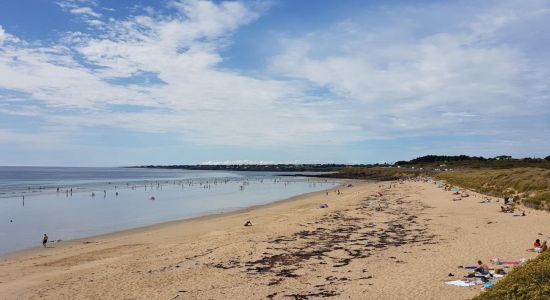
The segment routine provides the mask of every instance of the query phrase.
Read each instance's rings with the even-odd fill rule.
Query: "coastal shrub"
[[[550,251],[546,251],[545,253],[541,254],[536,258],[527,262],[526,264],[517,267],[507,275],[494,286],[487,291],[476,297],[472,300],[502,300],[500,299],[535,300],[550,299]]]
[[[324,174],[322,177],[340,178],[363,179],[368,180],[385,181],[396,180],[402,178],[407,178],[416,177],[420,175],[426,175],[427,172],[420,170],[409,169],[391,168],[347,168],[339,170],[337,173]]]
[[[544,191],[542,192],[537,193],[533,196],[525,199],[524,201],[526,204],[530,204],[536,206],[539,208],[550,209],[549,204],[550,206],[550,191]]]
[[[473,170],[438,173],[435,177],[449,183],[455,185],[489,195],[499,197],[506,195],[512,196],[516,203],[519,199],[525,206],[541,209],[550,209],[550,170],[539,168],[514,168],[516,169]]]

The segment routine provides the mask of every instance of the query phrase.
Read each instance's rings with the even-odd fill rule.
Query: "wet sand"
[[[526,251],[536,238],[545,239],[550,235],[550,214],[527,209],[527,217],[518,217],[498,212],[501,203],[479,203],[484,197],[475,194],[460,201],[451,201],[456,197],[432,184],[412,182],[402,184],[378,183],[353,182],[353,187],[339,188],[343,195],[337,195],[336,191],[314,193],[268,205],[237,212],[174,222],[71,242],[53,243],[46,249],[35,249],[0,258],[0,299],[294,299],[332,298],[337,299],[467,299],[481,292],[479,287],[450,287],[443,282],[460,278],[467,273],[459,265],[472,265],[479,259],[488,262],[494,256],[506,261],[533,257],[537,254]],[[253,226],[243,227],[245,220],[252,220]],[[329,208],[318,208],[326,202]]]

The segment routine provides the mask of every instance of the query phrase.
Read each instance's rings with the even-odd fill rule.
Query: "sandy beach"
[[[392,183],[352,182],[352,187],[340,188],[341,196],[335,189],[301,196],[272,204],[236,212],[162,224],[123,232],[74,241],[51,243],[47,249],[39,248],[0,257],[0,299],[309,299],[327,297],[337,299],[467,299],[481,292],[480,287],[458,287],[446,285],[445,281],[460,279],[467,271],[457,266],[472,265],[479,259],[486,262],[495,257],[505,260],[536,257],[535,253],[526,251],[537,237],[544,241],[550,234],[550,219],[545,211],[526,210],[525,218],[499,212],[501,202],[479,203],[487,197],[473,193],[459,201],[451,201],[457,197],[429,183],[420,182]],[[254,226],[243,227],[245,220],[250,220]],[[319,208],[325,202],[329,208]]]

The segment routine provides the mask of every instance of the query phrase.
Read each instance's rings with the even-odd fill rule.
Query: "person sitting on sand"
[[[541,246],[542,250],[542,252],[544,252],[548,250],[547,241],[544,241]]]
[[[479,259],[477,263],[478,265],[477,269],[476,267],[474,271],[475,272],[470,273],[466,276],[464,277],[469,278],[474,278],[472,277],[478,278],[483,282],[488,282],[489,278],[493,277],[492,276],[489,271],[489,267],[480,260]]]
[[[478,267],[475,270],[475,272],[477,272],[483,275],[485,275],[489,274],[489,267],[480,260],[478,260],[477,265],[478,263]]]
[[[250,220],[247,220],[244,225],[245,227],[252,226],[253,225]]]
[[[484,277],[489,274],[489,267],[480,260],[477,261],[478,266],[479,267],[475,268],[473,272],[468,274],[466,277]]]
[[[44,234],[42,242],[44,248],[46,248],[46,243],[47,245],[48,238],[47,234]]]
[[[541,244],[539,239],[536,239],[536,240],[533,245],[533,250],[538,253],[541,253],[543,251],[542,248],[542,244]]]

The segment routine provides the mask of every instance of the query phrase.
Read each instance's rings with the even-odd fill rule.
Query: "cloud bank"
[[[0,113],[9,116],[26,116],[43,120],[32,133],[69,142],[82,132],[95,128],[111,128],[136,132],[169,135],[184,144],[244,148],[270,148],[285,149],[295,147],[340,146],[371,141],[415,137],[420,140],[436,136],[480,136],[489,145],[504,145],[511,140],[529,142],[541,138],[540,145],[548,145],[550,102],[548,38],[544,30],[532,30],[550,26],[550,8],[545,1],[503,1],[487,2],[474,8],[466,2],[450,4],[426,4],[422,6],[381,7],[366,18],[354,17],[311,31],[283,32],[273,43],[276,54],[268,58],[268,66],[259,66],[253,74],[223,67],[225,49],[235,47],[232,36],[245,26],[251,26],[269,12],[268,4],[256,2],[169,1],[162,9],[138,7],[135,14],[121,18],[108,17],[97,0],[59,1],[60,8],[89,26],[90,30],[65,32],[56,42],[27,41],[10,34],[0,25]],[[15,128],[4,128],[0,142],[22,143],[29,134]]]

